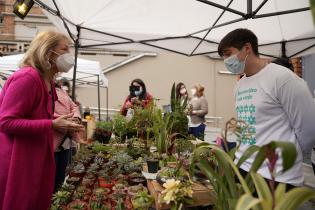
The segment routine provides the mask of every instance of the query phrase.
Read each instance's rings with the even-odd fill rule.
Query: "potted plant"
[[[147,188],[146,188],[141,184],[137,185],[136,185],[128,187],[128,191],[127,191],[129,196],[132,198],[140,191],[147,191]]]
[[[85,166],[81,163],[77,163],[79,164],[76,164],[70,172],[70,177],[77,177],[82,178],[84,176],[85,170]]]
[[[96,122],[96,127],[94,132],[93,139],[96,141],[98,141],[104,144],[108,144],[109,141],[111,137],[113,128],[113,123],[110,121],[98,121],[100,122]]]
[[[63,208],[67,205],[71,198],[71,194],[69,192],[65,191],[58,191],[53,195],[52,200],[52,202],[53,206],[59,208]]]
[[[171,133],[178,133],[182,135],[183,136],[187,136],[188,134],[188,122],[187,115],[186,111],[188,98],[187,97],[183,103],[181,103],[180,99],[177,99],[176,96],[176,85],[174,82],[172,87],[171,94],[171,111],[172,109],[171,116],[172,125],[171,128]]]
[[[80,180],[80,178],[78,177],[69,177],[66,181],[66,183],[72,185],[77,186],[79,184]]]
[[[170,204],[171,206],[171,210],[180,210],[183,206],[185,204],[192,204],[193,201],[192,198],[193,193],[192,188],[192,182],[188,181],[182,181],[173,179],[169,179],[163,185],[164,189],[161,193],[161,202],[163,203]]]
[[[118,114],[114,116],[113,121],[113,131],[115,135],[116,139],[117,139],[122,143],[124,143],[127,136],[128,128],[128,122],[124,115]]]
[[[153,197],[150,195],[149,195],[147,191],[139,191],[131,200],[132,204],[134,209],[143,210],[148,210],[153,203],[154,201]]]
[[[73,201],[67,205],[67,210],[90,210],[88,203],[85,202],[80,200],[75,200]]]
[[[150,173],[157,173],[159,168],[159,162],[158,153],[151,153],[151,154],[147,161],[148,171]]]
[[[99,180],[99,186],[104,188],[108,188],[111,189],[114,185],[114,183],[111,178],[108,174],[106,170],[103,170],[103,172],[102,170],[100,174],[99,172],[98,182]]]
[[[64,183],[61,187],[60,191],[67,191],[68,192],[72,195],[75,189],[75,185]]]

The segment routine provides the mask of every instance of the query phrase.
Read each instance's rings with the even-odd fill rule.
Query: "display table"
[[[205,185],[198,182],[194,182],[192,186],[193,192],[193,205],[190,206],[205,206],[214,204],[215,200],[215,194],[212,185],[208,184]],[[151,195],[154,197],[155,201],[155,208],[158,210],[166,209],[170,209],[170,206],[164,203],[163,204],[160,202],[161,198],[161,193],[164,189],[164,187],[159,184],[156,180],[147,180],[147,187]]]

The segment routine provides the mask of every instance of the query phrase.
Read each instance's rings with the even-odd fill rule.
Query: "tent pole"
[[[212,29],[217,23],[221,18],[225,12],[227,10],[223,10],[213,24],[209,29],[207,32],[199,42],[190,54],[191,57],[197,49],[205,39],[211,31]],[[234,0],[230,0],[230,1],[226,7],[229,7],[230,5],[233,1]]]
[[[72,89],[72,100],[75,101],[75,88],[76,76],[77,64],[78,50],[79,46],[80,32],[80,26],[77,26],[77,37],[75,41],[75,61],[73,73]]]
[[[100,105],[100,82],[99,75],[97,75],[97,82],[98,96],[98,116],[100,122],[101,120]]]
[[[247,0],[247,15],[248,17],[252,17],[253,12],[252,9],[252,0]]]
[[[219,8],[223,10],[229,11],[229,12],[242,16],[243,18],[246,14],[241,12],[237,10],[232,9],[225,6],[223,6],[219,4],[209,1],[205,0],[197,0],[197,1],[213,6]]]
[[[108,104],[108,97],[109,99],[108,94],[108,87],[106,87],[106,113],[107,117],[106,115],[106,121],[109,121],[109,117]]]
[[[281,53],[282,51],[281,57],[283,58],[287,58],[286,51],[286,41],[282,40],[284,41],[281,41]]]

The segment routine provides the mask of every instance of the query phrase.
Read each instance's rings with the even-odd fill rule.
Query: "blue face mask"
[[[236,54],[224,59],[224,63],[226,67],[231,73],[236,74],[240,74],[244,72],[246,60],[248,55],[247,54],[244,61],[240,61],[237,56],[237,54]]]

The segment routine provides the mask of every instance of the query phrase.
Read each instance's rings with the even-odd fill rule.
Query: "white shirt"
[[[283,141],[295,143],[297,150],[297,158],[295,163],[290,170],[284,173],[279,173],[282,169],[282,160],[280,155],[276,165],[276,181],[297,185],[301,185],[304,180],[302,165],[302,153],[301,148],[305,150],[314,146],[315,134],[315,106],[309,90],[305,82],[288,69],[276,64],[271,63],[254,75],[249,77],[244,76],[237,84],[235,89],[236,109],[238,118],[248,123],[250,135],[248,137],[244,136],[241,143],[240,150],[236,152],[236,163],[245,150],[251,145],[264,145],[272,141]],[[265,161],[258,172],[264,177],[270,179],[270,174]],[[240,167],[248,172],[255,157],[254,155],[246,161]]]

